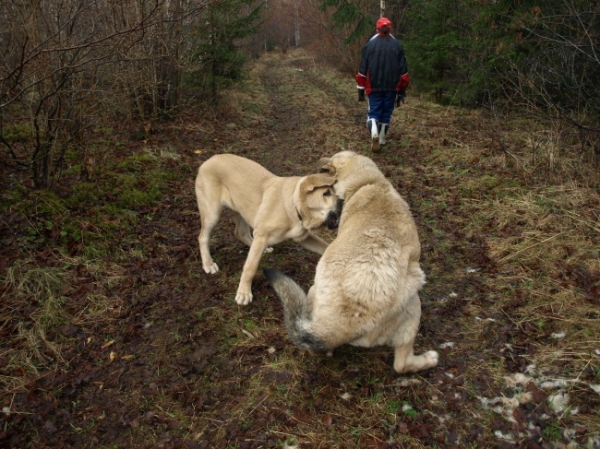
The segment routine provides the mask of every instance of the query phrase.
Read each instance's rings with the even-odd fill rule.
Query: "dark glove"
[[[395,106],[398,107],[405,102],[405,98],[406,96],[405,91],[398,91],[397,94]]]
[[[365,94],[364,89],[357,89],[358,91],[358,101],[365,101]]]

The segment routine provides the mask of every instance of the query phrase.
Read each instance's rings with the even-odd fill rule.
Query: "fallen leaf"
[[[253,334],[248,331],[244,329],[241,329],[242,333],[243,333],[249,337],[250,338],[255,338]]]
[[[116,342],[113,340],[110,341],[101,346],[101,349],[104,349],[114,344]]]
[[[330,413],[326,413],[328,414],[323,415],[320,420],[323,424],[328,426],[331,425],[332,425],[332,416]]]

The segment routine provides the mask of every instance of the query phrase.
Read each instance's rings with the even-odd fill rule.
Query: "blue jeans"
[[[376,119],[379,123],[390,124],[392,114],[394,110],[396,95],[396,91],[392,91],[388,92],[374,92],[368,95],[368,114],[367,119]]]

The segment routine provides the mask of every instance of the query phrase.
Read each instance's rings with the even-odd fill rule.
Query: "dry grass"
[[[9,306],[2,311],[3,327],[13,326],[16,331],[3,349],[1,356],[7,361],[6,370],[16,375],[10,376],[1,376],[0,380],[7,391],[19,390],[42,372],[63,363],[60,345],[49,339],[49,334],[54,332],[57,327],[64,322],[65,314],[63,308],[66,298],[64,297],[65,277],[61,269],[36,267],[31,260],[20,260],[7,270],[5,282],[9,284],[15,297],[19,298],[19,302],[8,302]],[[25,321],[19,313],[21,309],[30,310]]]
[[[582,154],[578,143],[571,143],[560,134],[564,131],[529,122],[502,122],[502,139],[498,138],[481,112],[453,110],[450,117],[440,107],[422,102],[404,109],[401,114],[410,125],[405,135],[410,145],[433,149],[422,164],[428,179],[445,180],[450,187],[437,189],[429,183],[430,197],[445,203],[453,196],[459,197],[462,220],[457,217],[460,228],[471,238],[482,238],[495,269],[493,275],[481,279],[493,296],[493,301],[480,302],[468,297],[457,299],[469,302],[464,309],[467,316],[459,319],[463,332],[453,335],[464,340],[447,353],[455,356],[472,351],[486,351],[480,344],[498,333],[499,321],[508,321],[523,335],[517,344],[531,344],[535,348],[527,358],[533,378],[538,384],[550,379],[561,380],[565,385],[549,390],[569,393],[575,410],[579,399],[586,396],[599,403],[592,385],[600,383],[600,319],[597,300],[600,272],[600,198],[597,187],[600,183],[597,166]],[[465,378],[477,379],[486,376],[499,386],[503,385],[506,374],[504,363],[494,362],[492,358],[474,366],[466,365]],[[588,416],[574,413],[571,417],[573,421],[586,427],[592,435],[598,435],[598,423]],[[422,200],[417,209],[422,215],[427,208],[436,209],[434,204]],[[432,222],[432,235],[445,236],[448,232],[436,229],[440,224]],[[510,344],[502,350],[503,357],[512,357],[514,346]],[[568,426],[566,418],[559,427]]]

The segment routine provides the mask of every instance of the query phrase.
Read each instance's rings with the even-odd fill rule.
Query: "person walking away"
[[[387,18],[382,16],[376,23],[377,32],[365,45],[362,52],[362,57],[358,73],[356,77],[359,101],[365,101],[365,93],[368,97],[368,106],[367,125],[371,138],[371,150],[377,153],[386,142],[385,137],[388,132],[394,107],[399,107],[404,101],[406,89],[410,82],[404,49],[400,42],[391,35],[392,22]]]

